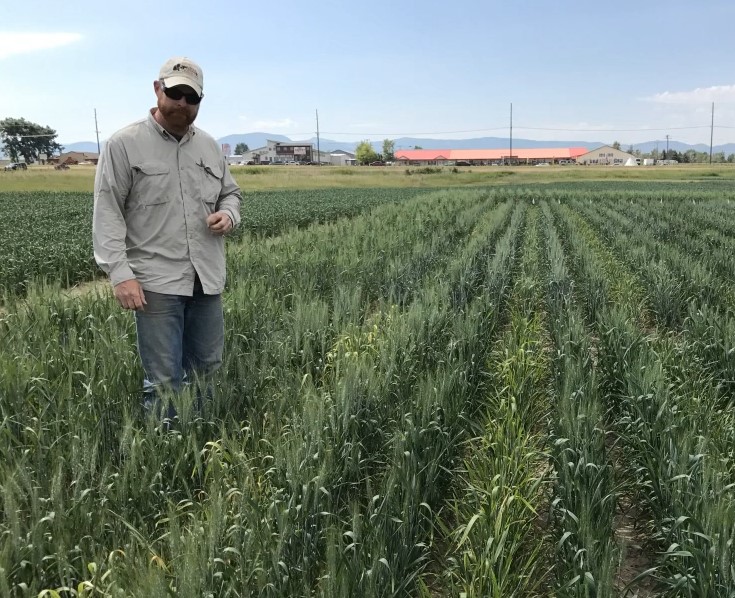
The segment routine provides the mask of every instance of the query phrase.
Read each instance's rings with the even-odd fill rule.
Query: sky
[[[60,144],[88,141],[103,140],[120,128],[143,117],[155,103],[153,84],[161,65],[172,56],[187,56],[201,65],[205,94],[196,124],[217,138],[232,134],[259,132],[285,135],[294,140],[315,137],[318,123],[320,137],[343,141],[380,140],[407,136],[448,139],[509,136],[517,139],[619,142],[624,146],[655,140],[710,144],[735,143],[735,2],[731,0],[618,0],[614,2],[555,0],[372,0],[365,2],[318,0],[312,2],[231,0],[157,2],[134,0],[89,2],[24,0],[4,3],[0,25],[0,118],[23,118],[56,130]]]

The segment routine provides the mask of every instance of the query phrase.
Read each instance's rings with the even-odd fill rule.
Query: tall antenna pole
[[[714,102],[712,102],[711,128],[710,147],[709,162],[711,166],[712,163],[713,140],[714,113]]]
[[[94,109],[95,121],[95,129],[97,141],[97,145],[98,155],[100,154],[99,129],[98,131],[97,115],[96,108]]]
[[[513,114],[512,103],[511,101],[510,108],[510,139],[509,137],[510,144],[509,148],[510,152],[509,160],[509,164],[512,164],[512,158],[513,136],[513,131],[512,133],[513,125]]]
[[[316,114],[316,124],[317,132],[316,130],[317,138],[317,165],[321,166],[321,160],[320,143],[319,128],[318,109],[315,110]]]

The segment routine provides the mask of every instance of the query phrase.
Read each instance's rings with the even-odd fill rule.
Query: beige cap
[[[159,75],[159,79],[163,81],[165,86],[169,88],[179,85],[186,85],[190,87],[200,96],[202,96],[203,88],[203,74],[201,69],[196,63],[185,57],[176,57],[168,60],[161,68]]]

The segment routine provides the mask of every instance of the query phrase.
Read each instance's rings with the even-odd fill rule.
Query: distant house
[[[84,163],[97,165],[99,158],[99,154],[90,152],[80,152],[72,151],[60,154],[58,157],[52,157],[47,160],[49,164],[72,165],[80,164]]]
[[[339,149],[329,153],[329,163],[338,166],[355,165],[357,161],[356,162],[355,154]]]

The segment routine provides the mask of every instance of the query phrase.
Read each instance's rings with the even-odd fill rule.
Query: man
[[[96,261],[109,276],[119,305],[135,312],[139,353],[144,371],[144,407],[171,418],[176,410],[163,397],[181,390],[185,382],[208,377],[221,366],[224,340],[224,327],[221,297],[225,282],[224,236],[239,224],[241,195],[215,139],[193,125],[203,97],[203,76],[201,68],[186,57],[168,59],[153,84],[158,106],[151,109],[147,117],[118,131],[107,141],[97,167],[94,194],[93,242]]]

